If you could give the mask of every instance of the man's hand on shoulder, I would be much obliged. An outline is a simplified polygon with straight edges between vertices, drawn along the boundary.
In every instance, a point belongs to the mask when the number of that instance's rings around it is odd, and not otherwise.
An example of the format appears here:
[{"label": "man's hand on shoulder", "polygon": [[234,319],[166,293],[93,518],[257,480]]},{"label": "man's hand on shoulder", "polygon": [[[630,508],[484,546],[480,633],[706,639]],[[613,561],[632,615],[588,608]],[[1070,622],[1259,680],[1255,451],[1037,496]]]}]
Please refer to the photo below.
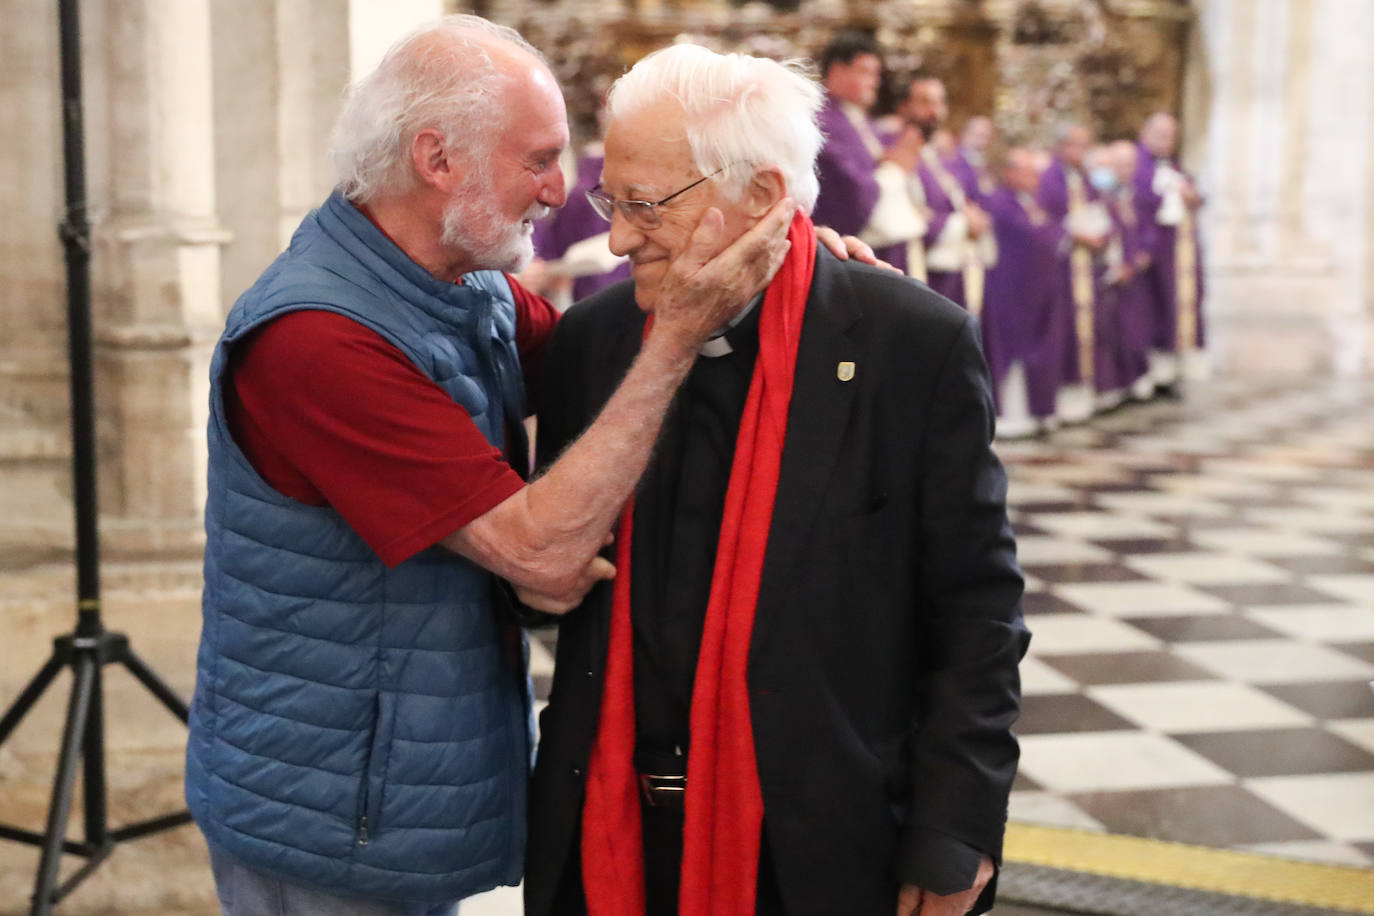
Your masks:
[{"label": "man's hand on shoulder", "polygon": [[995,868],[990,857],[985,855],[980,862],[973,885],[966,890],[948,895],[934,894],[915,885],[905,884],[900,888],[896,912],[897,916],[963,916],[973,908],[984,889],[995,873]]},{"label": "man's hand on shoulder", "polygon": [[885,269],[900,274],[900,269],[878,258],[873,248],[856,236],[850,235],[841,236],[836,230],[830,227],[817,225],[816,232],[818,241],[823,245],[839,260],[853,259],[861,263]]}]

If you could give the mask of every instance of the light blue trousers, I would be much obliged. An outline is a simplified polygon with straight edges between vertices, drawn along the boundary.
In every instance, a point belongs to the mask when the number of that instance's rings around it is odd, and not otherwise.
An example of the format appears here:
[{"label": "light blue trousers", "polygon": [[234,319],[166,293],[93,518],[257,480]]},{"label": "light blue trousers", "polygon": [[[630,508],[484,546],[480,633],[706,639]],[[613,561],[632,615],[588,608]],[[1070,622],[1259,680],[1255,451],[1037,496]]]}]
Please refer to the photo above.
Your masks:
[{"label": "light blue trousers", "polygon": [[214,845],[210,845],[211,863],[222,913],[226,916],[458,916],[458,902],[435,904],[409,903],[361,897],[341,896],[308,886],[288,882],[250,868]]}]

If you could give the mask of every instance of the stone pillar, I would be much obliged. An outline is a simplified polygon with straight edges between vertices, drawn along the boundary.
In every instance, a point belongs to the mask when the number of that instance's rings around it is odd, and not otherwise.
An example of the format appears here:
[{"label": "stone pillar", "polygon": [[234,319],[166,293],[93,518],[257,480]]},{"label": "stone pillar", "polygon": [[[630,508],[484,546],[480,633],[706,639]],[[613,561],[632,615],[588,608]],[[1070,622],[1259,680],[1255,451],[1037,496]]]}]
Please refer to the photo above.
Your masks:
[{"label": "stone pillar", "polygon": [[373,69],[390,46],[414,27],[450,11],[444,0],[349,0],[350,78],[357,79]]},{"label": "stone pillar", "polygon": [[1374,37],[1374,7],[1335,0],[1204,0],[1192,51],[1186,110],[1185,159],[1200,176],[1209,202],[1204,217],[1209,287],[1205,308],[1213,330],[1211,347],[1220,369],[1233,373],[1302,374],[1358,371],[1367,359],[1371,262],[1368,254],[1374,195],[1374,130],[1370,123],[1374,68],[1366,51]]},{"label": "stone pillar", "polygon": [[67,411],[65,285],[63,257],[56,230],[63,206],[57,6],[47,0],[7,0],[5,28],[0,29],[0,174],[6,176],[0,187],[0,323],[0,414],[10,409],[41,414],[53,422],[65,417]]},{"label": "stone pillar", "polygon": [[94,270],[98,412],[102,445],[100,478],[105,537],[116,552],[133,553],[195,547],[204,500],[208,357],[223,320],[220,302],[220,246],[229,238],[215,215],[209,0],[109,0],[91,34],[103,36],[104,94],[90,99],[90,107],[104,110],[103,167],[93,167],[93,188],[102,187],[106,217],[96,224]]},{"label": "stone pillar", "polygon": [[217,211],[234,240],[223,251],[221,297],[225,311],[283,249],[303,216],[326,197],[332,185],[326,154],[330,132],[349,74],[348,0],[211,0],[213,46]]}]

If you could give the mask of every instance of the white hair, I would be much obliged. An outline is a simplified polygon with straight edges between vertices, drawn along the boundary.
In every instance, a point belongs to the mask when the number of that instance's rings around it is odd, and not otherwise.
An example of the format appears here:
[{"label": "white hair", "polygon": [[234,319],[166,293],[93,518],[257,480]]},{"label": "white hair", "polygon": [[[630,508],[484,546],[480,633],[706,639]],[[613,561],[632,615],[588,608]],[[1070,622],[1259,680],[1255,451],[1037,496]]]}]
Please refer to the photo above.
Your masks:
[{"label": "white hair", "polygon": [[[698,45],[678,44],[647,55],[613,85],[606,105],[611,120],[672,97],[684,108],[684,130],[696,167],[705,176],[739,163],[778,167],[785,180],[788,194],[806,214],[813,208],[819,189],[814,166],[823,141],[817,118],[825,97],[809,63],[802,61],[777,61],[740,54],[719,54]],[[735,199],[743,193],[754,173],[731,169],[720,176],[724,192]]]},{"label": "white hair", "polygon": [[415,177],[409,154],[414,139],[423,129],[438,129],[449,146],[460,144],[470,161],[480,161],[489,156],[504,107],[499,93],[503,77],[492,56],[493,46],[504,41],[542,61],[544,57],[514,30],[471,15],[449,15],[416,29],[391,47],[376,69],[350,87],[331,136],[329,155],[339,190],[354,203],[365,203],[377,197],[403,193],[414,185]]}]

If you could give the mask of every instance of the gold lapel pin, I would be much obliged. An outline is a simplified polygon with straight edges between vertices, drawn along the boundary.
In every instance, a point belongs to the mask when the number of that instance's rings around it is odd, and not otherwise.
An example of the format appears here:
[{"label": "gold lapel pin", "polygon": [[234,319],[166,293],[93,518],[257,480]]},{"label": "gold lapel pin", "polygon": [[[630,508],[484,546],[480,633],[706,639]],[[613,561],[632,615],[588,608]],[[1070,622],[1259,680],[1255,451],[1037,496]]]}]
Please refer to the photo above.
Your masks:
[{"label": "gold lapel pin", "polygon": [[853,379],[855,375],[855,363],[851,361],[840,361],[837,366],[837,378],[843,382],[847,382]]}]

